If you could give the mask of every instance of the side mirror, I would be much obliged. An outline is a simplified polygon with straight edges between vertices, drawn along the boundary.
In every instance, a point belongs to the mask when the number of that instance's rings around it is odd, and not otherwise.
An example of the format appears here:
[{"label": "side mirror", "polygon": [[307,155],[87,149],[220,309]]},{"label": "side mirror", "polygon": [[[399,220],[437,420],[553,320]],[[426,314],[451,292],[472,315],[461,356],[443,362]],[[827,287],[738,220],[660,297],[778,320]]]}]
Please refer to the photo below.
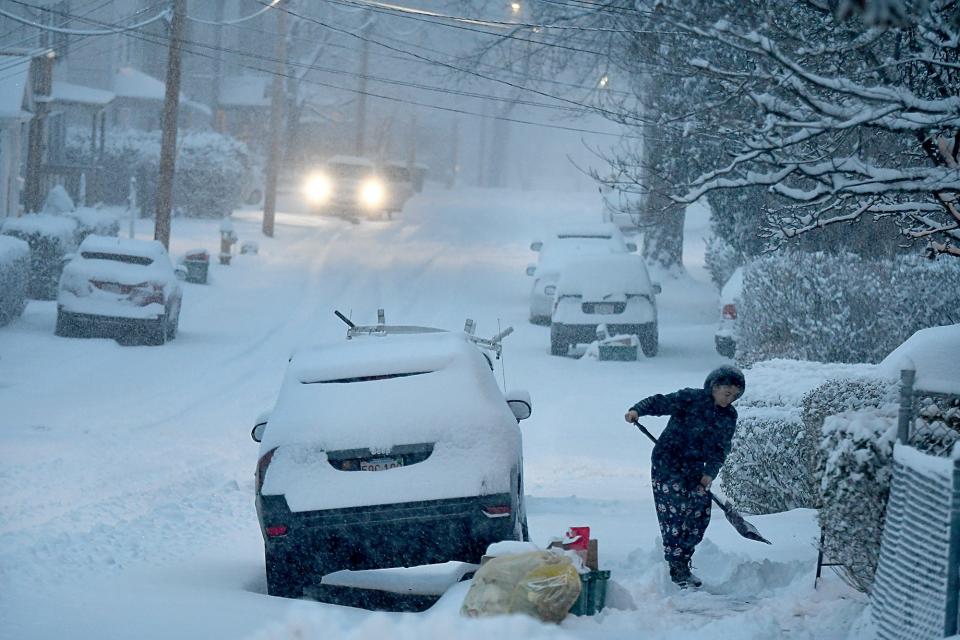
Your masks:
[{"label": "side mirror", "polygon": [[177,265],[174,269],[175,275],[178,280],[185,280],[187,275],[187,270],[185,266],[181,265]]},{"label": "side mirror", "polygon": [[626,245],[627,250],[632,253],[636,252],[638,248],[637,244],[633,242],[627,242]]},{"label": "side mirror", "polygon": [[532,276],[535,274],[536,270],[536,266],[532,264],[528,264],[526,268],[526,275],[528,276]]},{"label": "side mirror", "polygon": [[259,415],[251,432],[251,436],[252,440],[258,443],[262,441],[262,438],[266,428],[270,414],[270,411],[265,411]]},{"label": "side mirror", "polygon": [[518,422],[526,419],[530,417],[532,413],[532,404],[529,392],[525,390],[511,390],[506,395],[507,403]]},{"label": "side mirror", "polygon": [[655,295],[659,295],[662,291],[662,286],[658,283],[653,283],[652,286],[653,291]]},{"label": "side mirror", "polygon": [[531,243],[530,248],[533,251],[538,252],[542,249],[542,245],[543,245],[542,241],[535,241]]},{"label": "side mirror", "polygon": [[61,265],[65,265],[71,261],[76,257],[76,253],[68,253],[61,257]]}]

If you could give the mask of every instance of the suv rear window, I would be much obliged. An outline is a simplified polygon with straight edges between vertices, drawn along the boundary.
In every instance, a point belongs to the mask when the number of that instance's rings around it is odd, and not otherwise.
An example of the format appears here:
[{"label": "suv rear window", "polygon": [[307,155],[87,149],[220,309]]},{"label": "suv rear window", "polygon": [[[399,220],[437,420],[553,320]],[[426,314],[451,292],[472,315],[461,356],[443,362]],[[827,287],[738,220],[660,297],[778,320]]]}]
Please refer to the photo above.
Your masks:
[{"label": "suv rear window", "polygon": [[152,264],[153,259],[148,257],[120,254],[100,252],[82,252],[81,256],[86,259],[105,260],[145,266]]},{"label": "suv rear window", "polygon": [[562,234],[557,236],[559,240],[560,239],[594,239],[609,240],[612,236],[608,235],[596,234]]}]

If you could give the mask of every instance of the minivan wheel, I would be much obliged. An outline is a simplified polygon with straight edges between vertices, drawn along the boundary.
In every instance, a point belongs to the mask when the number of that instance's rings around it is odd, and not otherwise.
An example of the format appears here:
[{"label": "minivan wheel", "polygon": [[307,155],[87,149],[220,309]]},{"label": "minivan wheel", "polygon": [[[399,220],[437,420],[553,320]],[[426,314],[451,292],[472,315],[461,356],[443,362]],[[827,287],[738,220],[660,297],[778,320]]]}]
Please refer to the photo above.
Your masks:
[{"label": "minivan wheel", "polygon": [[642,351],[646,357],[653,357],[657,355],[658,349],[658,328],[656,323],[654,323],[643,326],[639,338]]}]

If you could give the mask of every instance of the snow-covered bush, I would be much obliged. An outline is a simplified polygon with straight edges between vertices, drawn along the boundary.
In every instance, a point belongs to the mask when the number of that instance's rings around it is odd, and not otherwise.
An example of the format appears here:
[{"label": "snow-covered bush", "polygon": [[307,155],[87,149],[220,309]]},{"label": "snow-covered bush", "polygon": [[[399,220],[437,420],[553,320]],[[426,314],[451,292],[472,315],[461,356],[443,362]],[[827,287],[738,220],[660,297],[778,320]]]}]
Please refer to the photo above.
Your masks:
[{"label": "snow-covered bush", "polygon": [[[178,139],[173,198],[173,208],[182,215],[200,217],[223,217],[239,204],[244,180],[248,173],[249,154],[245,145],[231,137],[208,131],[187,131]],[[99,192],[89,195],[108,204],[126,204],[128,197],[131,177],[136,177],[138,203],[142,210],[152,211],[159,173],[160,135],[158,131],[119,130],[111,132],[107,139],[103,156],[95,161],[104,168],[104,176]],[[89,133],[81,130],[70,130],[67,146],[68,159],[77,162],[91,162]]]},{"label": "snow-covered bush", "polygon": [[64,264],[64,256],[75,249],[75,235],[77,223],[69,217],[44,214],[32,214],[16,218],[6,218],[0,228],[0,234],[12,236],[25,241],[29,245],[31,262],[28,294],[30,298],[41,300],[51,300],[56,298],[59,280]]},{"label": "snow-covered bush", "polygon": [[730,452],[719,476],[725,493],[738,508],[753,514],[777,513],[797,508],[815,506],[816,483],[815,474],[817,439],[808,437],[797,408],[746,408],[741,413]]},{"label": "snow-covered bush", "polygon": [[845,412],[827,417],[824,421],[820,452],[823,463],[820,491],[822,504],[817,517],[825,536],[823,552],[827,561],[841,564],[841,575],[856,589],[866,592],[872,583],[878,561],[887,501],[891,484],[893,447],[897,432],[898,405],[888,404],[882,407]]},{"label": "snow-covered bush", "polygon": [[848,411],[876,408],[898,402],[899,385],[896,380],[871,377],[858,377],[854,378],[833,378],[807,392],[801,400],[803,425],[805,430],[816,446],[822,435],[825,418]]},{"label": "snow-covered bush", "polygon": [[745,267],[743,293],[738,312],[737,360],[745,364],[771,358],[789,358],[835,362],[877,362],[918,329],[955,322],[960,304],[960,260],[921,261],[912,256],[883,260],[866,260],[852,254],[787,252],[758,258]]},{"label": "snow-covered bush", "polygon": [[115,237],[119,235],[120,222],[117,217],[95,208],[80,207],[64,215],[76,221],[75,242],[78,246],[87,236],[92,234]]},{"label": "snow-covered bush", "polygon": [[0,327],[8,324],[22,313],[26,305],[29,282],[30,268],[30,249],[28,244],[22,240],[8,235],[0,235]]}]

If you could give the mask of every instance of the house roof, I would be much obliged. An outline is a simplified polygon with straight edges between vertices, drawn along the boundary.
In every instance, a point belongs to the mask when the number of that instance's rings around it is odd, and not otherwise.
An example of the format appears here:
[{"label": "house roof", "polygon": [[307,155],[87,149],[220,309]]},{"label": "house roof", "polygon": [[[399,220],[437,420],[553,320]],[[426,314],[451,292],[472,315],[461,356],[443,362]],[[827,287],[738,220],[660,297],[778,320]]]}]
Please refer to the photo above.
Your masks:
[{"label": "house roof", "polygon": [[[113,93],[119,98],[164,102],[165,97],[165,83],[162,81],[132,67],[123,67],[118,70],[114,77],[113,84]],[[180,97],[180,103],[207,114],[212,114],[210,108],[203,104],[192,101],[181,92]]]},{"label": "house roof", "polygon": [[32,115],[23,109],[25,97],[28,87],[31,57],[22,55],[2,55],[0,59],[2,59],[4,68],[3,77],[4,90],[0,92],[0,119],[29,119]]},{"label": "house roof", "polygon": [[114,100],[115,96],[112,92],[55,80],[52,89],[52,99],[56,102],[88,105],[95,106],[105,106]]}]

